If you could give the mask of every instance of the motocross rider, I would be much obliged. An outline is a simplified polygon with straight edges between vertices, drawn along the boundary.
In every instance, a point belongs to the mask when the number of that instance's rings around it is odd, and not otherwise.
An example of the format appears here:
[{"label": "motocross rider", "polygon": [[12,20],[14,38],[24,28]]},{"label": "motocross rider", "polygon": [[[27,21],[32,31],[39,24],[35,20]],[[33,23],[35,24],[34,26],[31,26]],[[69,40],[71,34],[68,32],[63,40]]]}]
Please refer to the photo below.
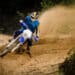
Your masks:
[{"label": "motocross rider", "polygon": [[[20,30],[15,32],[14,37],[14,38],[18,35],[22,33],[24,30],[28,28],[29,30],[30,28],[30,31],[34,34],[35,32],[36,35],[34,39],[36,40],[34,41],[38,41],[39,39],[39,28],[38,30],[39,26],[39,22],[38,17],[39,16],[38,12],[32,12],[31,15],[29,15],[24,18],[24,20],[20,20],[19,23],[20,21],[21,29]],[[32,39],[33,38],[27,40],[27,49],[26,49],[28,54],[31,55],[30,52],[30,46],[32,46]],[[23,43],[24,45],[24,42]]]}]

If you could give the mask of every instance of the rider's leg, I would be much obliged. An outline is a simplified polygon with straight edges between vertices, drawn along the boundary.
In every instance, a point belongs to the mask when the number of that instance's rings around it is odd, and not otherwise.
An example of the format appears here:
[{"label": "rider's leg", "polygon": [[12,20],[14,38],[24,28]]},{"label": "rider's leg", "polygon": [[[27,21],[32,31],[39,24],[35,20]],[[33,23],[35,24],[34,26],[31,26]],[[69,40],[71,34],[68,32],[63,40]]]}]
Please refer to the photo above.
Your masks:
[{"label": "rider's leg", "polygon": [[30,51],[30,46],[32,46],[32,39],[28,39],[27,42],[27,46],[26,53],[31,57],[32,57]]},{"label": "rider's leg", "polygon": [[27,42],[28,42],[28,46],[32,46],[32,39],[28,39]]}]

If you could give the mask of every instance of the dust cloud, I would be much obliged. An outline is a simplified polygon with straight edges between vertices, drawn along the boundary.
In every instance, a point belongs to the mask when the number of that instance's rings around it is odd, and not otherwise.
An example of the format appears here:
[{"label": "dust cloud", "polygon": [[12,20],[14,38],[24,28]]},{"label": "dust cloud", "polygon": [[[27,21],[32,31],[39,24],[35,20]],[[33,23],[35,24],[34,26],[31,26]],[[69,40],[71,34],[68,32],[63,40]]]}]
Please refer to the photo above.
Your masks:
[{"label": "dust cloud", "polygon": [[55,7],[54,7],[45,11],[46,12],[43,12],[39,19],[40,21],[40,36],[46,36],[59,35],[73,35],[75,32],[75,8],[73,7],[68,8],[68,7],[61,6],[57,6]]}]

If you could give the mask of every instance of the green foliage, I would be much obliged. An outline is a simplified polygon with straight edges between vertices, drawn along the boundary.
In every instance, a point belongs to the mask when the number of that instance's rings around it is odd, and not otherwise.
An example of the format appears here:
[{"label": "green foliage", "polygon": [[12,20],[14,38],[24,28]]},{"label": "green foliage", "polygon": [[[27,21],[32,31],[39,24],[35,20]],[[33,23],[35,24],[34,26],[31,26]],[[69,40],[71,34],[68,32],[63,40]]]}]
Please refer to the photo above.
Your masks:
[{"label": "green foliage", "polygon": [[41,5],[43,9],[49,8],[50,7],[54,5],[55,4],[51,1],[53,0],[42,0]]},{"label": "green foliage", "polygon": [[[60,70],[63,74],[64,75],[75,75],[75,53],[73,53],[69,58],[65,60],[65,62],[60,65]],[[75,48],[73,48],[73,51],[75,51]]]},{"label": "green foliage", "polygon": [[69,5],[75,3],[75,0],[63,0],[60,2],[64,5]]},{"label": "green foliage", "polygon": [[41,3],[41,7],[44,9],[46,9],[55,5],[60,4],[67,5],[74,4],[75,2],[75,0],[42,0]]}]

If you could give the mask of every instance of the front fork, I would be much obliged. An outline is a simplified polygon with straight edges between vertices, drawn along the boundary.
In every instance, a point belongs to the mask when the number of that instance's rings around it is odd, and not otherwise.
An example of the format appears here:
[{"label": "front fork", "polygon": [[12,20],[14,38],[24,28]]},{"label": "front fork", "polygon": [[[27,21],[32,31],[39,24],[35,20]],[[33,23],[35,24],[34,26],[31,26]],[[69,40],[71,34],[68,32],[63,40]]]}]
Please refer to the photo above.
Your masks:
[{"label": "front fork", "polygon": [[23,45],[20,43],[18,44],[17,45],[17,46],[12,49],[11,52],[13,52],[17,49]]}]

